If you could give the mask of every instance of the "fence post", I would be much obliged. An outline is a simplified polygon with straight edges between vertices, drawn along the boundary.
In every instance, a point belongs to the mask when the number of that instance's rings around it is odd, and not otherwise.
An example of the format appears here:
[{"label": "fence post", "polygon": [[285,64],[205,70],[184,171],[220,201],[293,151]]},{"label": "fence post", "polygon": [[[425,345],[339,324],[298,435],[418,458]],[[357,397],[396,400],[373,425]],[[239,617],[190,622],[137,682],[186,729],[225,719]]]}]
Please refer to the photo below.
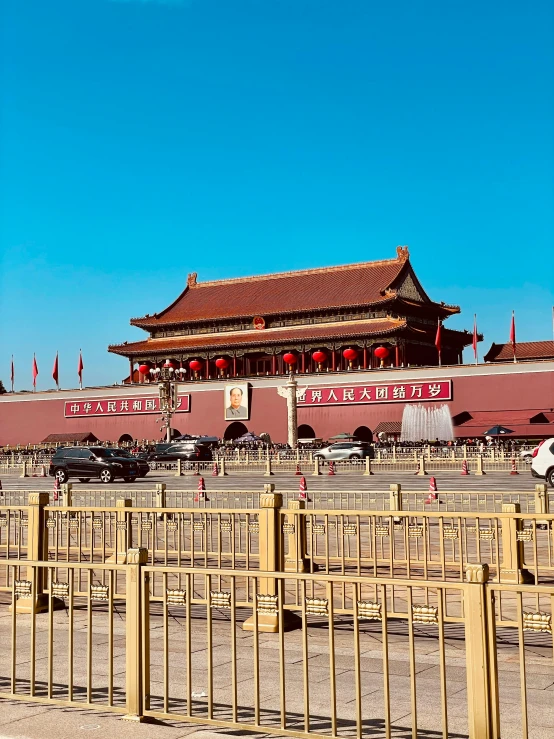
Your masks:
[{"label": "fence post", "polygon": [[317,476],[321,475],[320,466],[320,460],[317,456],[315,457],[314,458],[314,470],[312,474],[312,476]]},{"label": "fence post", "polygon": [[392,455],[393,463],[396,463],[397,461],[397,453],[396,444],[393,444],[392,449]]},{"label": "fence post", "polygon": [[371,468],[371,459],[368,455],[365,459],[365,470],[363,474],[365,476],[370,476],[374,474]]},{"label": "fence post", "polygon": [[155,508],[166,508],[166,483],[157,483],[155,491]]},{"label": "fence post", "polygon": [[116,507],[119,509],[116,514],[116,537],[114,552],[106,561],[106,563],[121,564],[125,564],[127,559],[127,552],[130,548],[131,539],[130,520],[130,514],[124,509],[132,507],[132,499],[120,499],[116,501]]},{"label": "fence post", "polygon": [[177,471],[175,475],[179,477],[182,476],[182,461],[179,457],[177,460]]},{"label": "fence post", "polygon": [[62,507],[71,507],[73,504],[72,495],[72,491],[73,483],[66,483],[61,486],[62,502]]},{"label": "fence post", "polygon": [[221,459],[219,469],[218,476],[226,476],[229,474],[226,472],[225,465],[225,458],[224,455]]},{"label": "fence post", "polygon": [[[28,497],[27,518],[27,560],[39,562],[48,562],[48,538],[46,526],[46,515],[45,508],[49,503],[49,494],[45,492],[31,492]],[[15,607],[17,613],[41,613],[49,610],[49,594],[44,592],[46,585],[46,569],[35,565],[27,567],[27,580],[31,587],[23,596],[17,599]],[[58,599],[53,599],[53,609],[57,610],[64,607],[64,603]]]},{"label": "fence post", "polygon": [[494,462],[496,458],[496,455],[494,446],[491,446],[490,450],[491,456],[491,461],[493,461]]},{"label": "fence post", "polygon": [[419,461],[418,470],[416,474],[420,476],[424,476],[427,475],[426,467],[425,463],[425,459],[423,455],[421,455],[419,459]]},{"label": "fence post", "polygon": [[27,461],[23,461],[22,465],[22,472],[20,476],[22,478],[28,477]]},{"label": "fence post", "polygon": [[464,444],[463,447],[463,459],[466,460],[467,460],[467,444]]},{"label": "fence post", "polygon": [[[282,535],[280,510],[282,506],[282,495],[274,492],[274,484],[266,484],[260,498],[260,508],[258,516],[259,526],[259,568],[261,572],[282,572],[283,548],[281,542]],[[256,595],[256,601],[253,606],[257,608],[258,632],[277,633],[279,629],[279,605],[277,601],[278,592],[276,579],[269,577],[260,577],[258,581],[259,591]],[[299,616],[289,611],[283,611],[284,622],[282,627],[286,630],[297,628],[302,622]],[[243,631],[254,631],[254,617],[250,616],[243,624]]]},{"label": "fence post", "polygon": [[[149,614],[149,573],[142,573],[141,568],[148,560],[148,550],[143,548],[131,548],[124,553],[127,562],[126,575],[126,713],[123,718],[127,720],[140,722],[144,720],[143,711],[149,709]],[[141,597],[143,587],[146,598]]]},{"label": "fence post", "polygon": [[549,511],[549,501],[547,489],[547,485],[545,483],[535,484],[535,491],[534,495],[535,501],[535,514],[543,513],[548,515]]},{"label": "fence post", "polygon": [[[499,582],[523,584],[535,583],[534,576],[523,566],[524,560],[524,554],[523,541],[518,540],[518,532],[522,532],[522,519],[513,515],[501,518],[501,532],[503,559],[499,572]],[[521,510],[519,503],[502,504],[502,514],[519,514]]]},{"label": "fence post", "polygon": [[498,674],[491,656],[492,652],[490,623],[494,623],[494,618],[490,618],[488,614],[486,584],[489,577],[489,569],[487,564],[467,564],[465,569],[467,585],[464,591],[465,637],[467,676],[468,712],[469,736],[473,739],[493,739],[493,726],[498,726],[494,697],[497,693]]},{"label": "fence post", "polygon": [[478,454],[476,458],[476,466],[475,475],[478,476],[482,476],[486,474],[484,471],[483,466],[483,458],[482,454]]},{"label": "fence post", "polygon": [[271,459],[268,455],[266,461],[266,470],[264,474],[264,476],[273,476],[274,473],[272,471]]},{"label": "fence post", "polygon": [[389,485],[390,494],[389,495],[389,509],[392,511],[401,511],[402,509],[401,484],[398,483]]},{"label": "fence post", "polygon": [[[306,572],[310,571],[309,563],[306,557],[306,517],[302,515],[296,515],[293,513],[287,514],[286,521],[288,527],[288,550],[284,560],[284,572]],[[305,501],[295,500],[288,502],[288,509],[292,511],[303,509],[306,507]]]}]

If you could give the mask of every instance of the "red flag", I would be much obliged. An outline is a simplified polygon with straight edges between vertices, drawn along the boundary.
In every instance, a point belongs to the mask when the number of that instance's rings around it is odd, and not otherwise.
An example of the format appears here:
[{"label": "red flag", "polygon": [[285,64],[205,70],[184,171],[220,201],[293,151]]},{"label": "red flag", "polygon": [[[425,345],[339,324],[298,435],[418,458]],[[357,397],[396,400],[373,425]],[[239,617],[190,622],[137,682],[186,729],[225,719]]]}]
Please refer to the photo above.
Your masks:
[{"label": "red flag", "polygon": [[82,374],[84,367],[81,350],[80,349],[78,368],[78,373],[80,386],[82,386]]},{"label": "red flag", "polygon": [[473,344],[472,342],[473,347],[475,360],[476,364],[478,359],[477,346],[478,340],[477,331],[476,314],[474,314],[474,318],[473,339]]},{"label": "red flag", "polygon": [[513,349],[514,361],[516,361],[516,336],[515,317],[515,313],[516,312],[512,311],[512,317],[510,331],[510,342]]},{"label": "red flag", "polygon": [[57,386],[58,384],[59,386],[58,377],[58,353],[57,351],[53,367],[52,376]]},{"label": "red flag", "polygon": [[39,373],[35,355],[34,353],[33,360],[33,366],[32,370],[33,380],[33,385],[36,389],[36,379]]},{"label": "red flag", "polygon": [[439,319],[438,324],[437,331],[435,341],[435,345],[437,349],[438,353],[439,361],[439,366],[441,363],[441,347],[442,331],[442,327]]}]

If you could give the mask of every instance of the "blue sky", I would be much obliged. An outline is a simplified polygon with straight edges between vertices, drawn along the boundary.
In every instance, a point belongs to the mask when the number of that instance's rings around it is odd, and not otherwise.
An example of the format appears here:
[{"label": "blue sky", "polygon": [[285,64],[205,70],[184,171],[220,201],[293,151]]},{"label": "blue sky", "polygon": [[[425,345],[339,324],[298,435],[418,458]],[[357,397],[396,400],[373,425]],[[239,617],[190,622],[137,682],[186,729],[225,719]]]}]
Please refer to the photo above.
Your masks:
[{"label": "blue sky", "polygon": [[10,354],[16,355],[16,389],[30,388],[33,351],[39,364],[38,389],[55,386],[50,375],[55,352],[59,349],[61,386],[76,387],[78,351],[82,347],[87,385],[120,382],[128,368],[126,360],[106,354],[107,344],[141,338],[144,333],[128,325],[129,318],[165,308],[185,286],[187,272],[196,271],[202,280],[393,257],[397,244],[408,244],[416,271],[431,298],[461,305],[462,314],[447,321],[450,327],[472,329],[474,311],[486,338],[479,351],[508,338],[511,309],[516,308],[518,340],[551,339],[554,280],[553,217],[553,3],[549,1],[387,2],[363,0],[6,0],[1,4],[0,155],[0,377],[8,387]]}]

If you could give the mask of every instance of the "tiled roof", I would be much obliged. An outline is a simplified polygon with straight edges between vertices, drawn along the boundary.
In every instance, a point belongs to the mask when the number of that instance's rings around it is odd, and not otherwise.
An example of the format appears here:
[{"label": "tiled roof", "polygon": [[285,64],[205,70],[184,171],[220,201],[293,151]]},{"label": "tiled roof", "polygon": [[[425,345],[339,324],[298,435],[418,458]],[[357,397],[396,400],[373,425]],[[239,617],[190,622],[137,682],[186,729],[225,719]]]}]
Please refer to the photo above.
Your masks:
[{"label": "tiled roof", "polygon": [[97,442],[100,440],[91,432],[72,432],[68,433],[50,434],[44,439],[42,443],[47,443],[82,442],[80,443],[89,442]]},{"label": "tiled roof", "polygon": [[162,339],[157,338],[138,342],[110,346],[108,350],[113,353],[127,356],[153,354],[168,354],[175,352],[214,348],[230,348],[242,346],[265,346],[277,343],[281,344],[290,342],[291,346],[296,342],[339,339],[372,335],[385,335],[394,333],[406,327],[406,322],[389,319],[371,319],[363,321],[349,321],[274,329],[227,332],[166,338]]},{"label": "tiled roof", "polygon": [[265,275],[207,282],[196,282],[196,274],[189,275],[187,287],[174,303],[160,313],[131,320],[131,324],[145,328],[193,321],[273,315],[294,312],[378,304],[391,300],[396,294],[388,289],[405,267],[409,270],[409,256],[407,247],[398,247],[395,259]]},{"label": "tiled roof", "polygon": [[[538,341],[536,342],[528,342],[516,343],[516,359],[521,361],[525,360],[540,359],[554,359],[554,341]],[[484,358],[485,361],[492,362],[513,361],[513,349],[511,343],[499,344],[493,343]]]},{"label": "tiled roof", "polygon": [[400,434],[402,427],[402,421],[389,421],[387,422],[380,422],[376,427],[374,431],[374,435],[379,433],[392,434]]}]

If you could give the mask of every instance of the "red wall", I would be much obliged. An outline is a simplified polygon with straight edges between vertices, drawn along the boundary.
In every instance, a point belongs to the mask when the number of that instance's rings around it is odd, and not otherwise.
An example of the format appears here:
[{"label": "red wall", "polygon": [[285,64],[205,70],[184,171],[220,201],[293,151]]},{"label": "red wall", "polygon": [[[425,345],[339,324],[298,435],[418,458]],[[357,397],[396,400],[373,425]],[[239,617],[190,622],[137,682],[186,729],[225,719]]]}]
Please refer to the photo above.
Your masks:
[{"label": "red wall", "polygon": [[[299,378],[299,383],[314,387],[319,383],[325,385],[346,385],[361,382],[368,384],[442,379],[453,378],[453,399],[448,404],[453,416],[463,411],[499,411],[499,418],[492,423],[502,423],[501,415],[514,411],[527,410],[536,412],[554,410],[554,362],[523,365],[481,365],[477,367],[465,367],[412,369],[314,375]],[[121,435],[128,434],[137,439],[160,439],[159,414],[127,416],[64,418],[64,401],[114,395],[119,398],[152,393],[153,387],[135,386],[105,388],[30,394],[8,394],[0,397],[0,445],[39,443],[49,434],[76,431],[91,431],[102,440],[117,441]],[[371,405],[328,406],[299,408],[298,423],[312,426],[318,437],[326,438],[343,431],[352,432],[362,424],[373,430],[381,421],[401,421],[404,403],[384,403]],[[182,390],[191,394],[191,412],[177,414],[172,425],[181,432],[216,435],[222,437],[228,424],[223,419],[223,383],[182,384]],[[268,432],[274,441],[286,441],[286,400],[277,394],[275,378],[252,379],[251,418],[244,424],[255,433]],[[554,436],[554,423],[548,427],[532,426],[529,430],[515,429],[520,433]],[[459,426],[458,435],[469,435]]]}]

